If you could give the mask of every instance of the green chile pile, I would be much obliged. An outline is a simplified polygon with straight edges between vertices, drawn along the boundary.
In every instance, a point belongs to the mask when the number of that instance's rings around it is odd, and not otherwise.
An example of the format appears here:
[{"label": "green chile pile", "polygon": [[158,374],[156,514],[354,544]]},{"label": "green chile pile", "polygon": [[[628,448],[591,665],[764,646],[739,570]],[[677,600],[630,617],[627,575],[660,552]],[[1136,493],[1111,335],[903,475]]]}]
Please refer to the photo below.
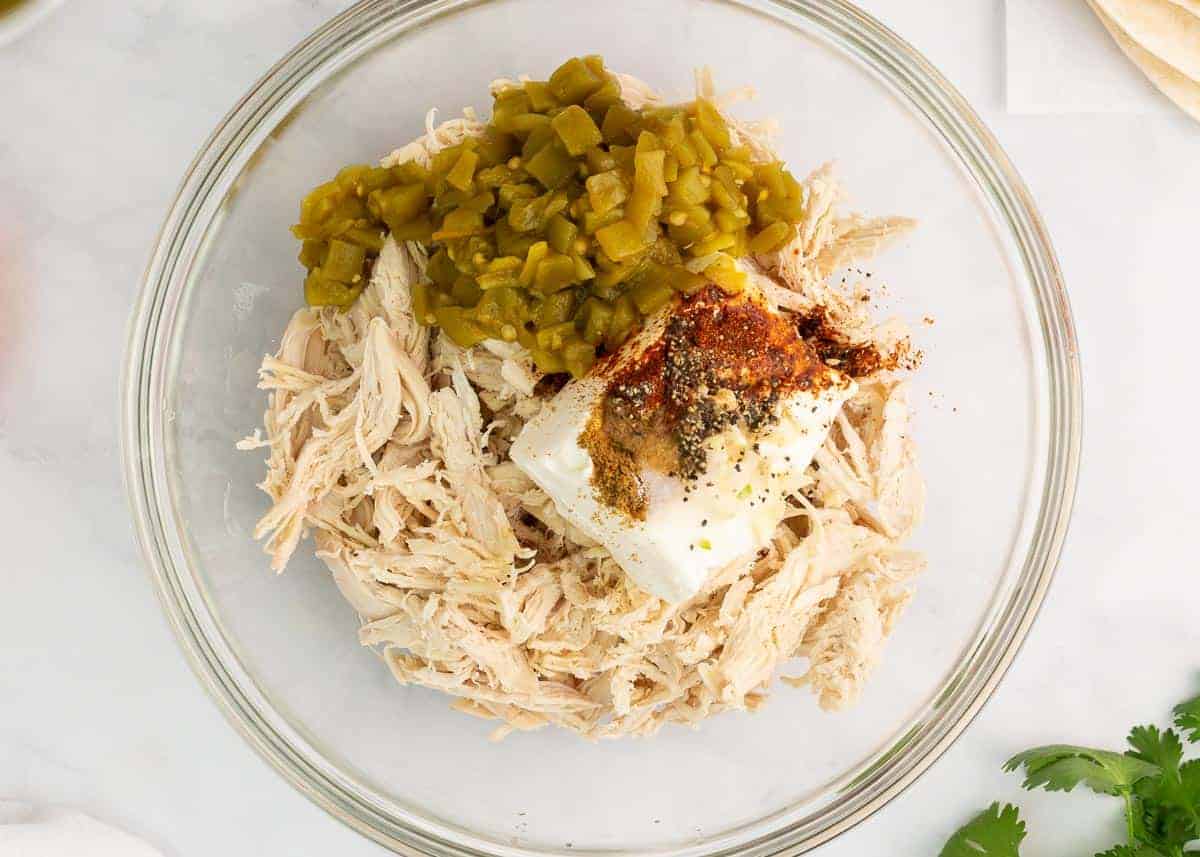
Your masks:
[{"label": "green chile pile", "polygon": [[486,133],[435,153],[428,169],[411,161],[393,167],[349,166],[305,196],[293,234],[303,242],[299,258],[308,271],[304,292],[309,305],[349,307],[361,292],[386,236],[422,243],[429,252],[428,281],[413,285],[414,314],[421,323],[440,326],[457,344],[467,347],[489,338],[521,342],[543,372],[585,375],[600,352],[613,352],[648,315],[712,282],[733,294],[744,288],[744,275],[733,263],[737,257],[777,250],[790,241],[803,214],[803,189],[780,161],[756,159],[748,147],[733,144],[734,136],[713,102],[702,98],[684,105],[632,109],[620,98],[620,85],[598,56],[569,59],[545,81],[532,81],[497,92]]}]

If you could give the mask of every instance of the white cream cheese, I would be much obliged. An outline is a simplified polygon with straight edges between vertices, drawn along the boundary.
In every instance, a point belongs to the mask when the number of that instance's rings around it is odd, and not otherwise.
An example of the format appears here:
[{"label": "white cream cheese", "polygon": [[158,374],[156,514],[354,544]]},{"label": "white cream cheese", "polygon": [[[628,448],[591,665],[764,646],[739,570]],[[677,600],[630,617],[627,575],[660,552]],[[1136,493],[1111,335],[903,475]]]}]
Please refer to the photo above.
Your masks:
[{"label": "white cream cheese", "polygon": [[[802,488],[803,475],[845,400],[855,392],[855,382],[821,365],[822,384],[786,393],[775,405],[775,417],[751,437],[742,423],[726,429],[705,440],[706,466],[700,476],[690,481],[645,466],[640,473],[646,499],[644,521],[603,503],[592,482],[596,465],[579,440],[608,389],[609,378],[602,373],[569,383],[522,430],[510,451],[511,459],[546,492],[564,518],[604,546],[639,587],[666,600],[680,603],[697,593],[709,575],[733,562],[748,561],[767,543],[788,509],[787,497]],[[653,320],[640,335],[623,345],[617,362],[633,361],[662,333],[662,318]]]}]

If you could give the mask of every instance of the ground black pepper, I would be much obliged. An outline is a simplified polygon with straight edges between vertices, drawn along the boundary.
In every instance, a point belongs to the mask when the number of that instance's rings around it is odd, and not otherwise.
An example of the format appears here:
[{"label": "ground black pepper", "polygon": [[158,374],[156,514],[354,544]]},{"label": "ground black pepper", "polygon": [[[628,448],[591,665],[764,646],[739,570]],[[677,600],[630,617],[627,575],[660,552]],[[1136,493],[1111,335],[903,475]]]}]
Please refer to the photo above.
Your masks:
[{"label": "ground black pepper", "polygon": [[630,451],[648,466],[692,482],[704,472],[707,462],[707,440],[740,423],[751,435],[761,432],[778,419],[779,399],[798,389],[812,389],[830,378],[829,371],[787,318],[748,296],[729,297],[713,285],[684,300],[667,323],[662,336],[632,365],[615,364],[602,406],[604,429],[616,445]]}]

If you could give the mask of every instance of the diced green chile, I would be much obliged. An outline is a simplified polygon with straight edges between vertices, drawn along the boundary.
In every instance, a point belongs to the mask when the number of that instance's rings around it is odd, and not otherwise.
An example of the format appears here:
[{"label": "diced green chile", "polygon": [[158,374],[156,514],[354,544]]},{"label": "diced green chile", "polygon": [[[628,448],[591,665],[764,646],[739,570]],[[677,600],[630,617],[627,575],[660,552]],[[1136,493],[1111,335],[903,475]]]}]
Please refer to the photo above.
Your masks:
[{"label": "diced green chile", "polygon": [[[361,293],[386,236],[426,245],[426,279],[412,285],[413,314],[419,323],[439,325],[455,343],[468,347],[489,338],[521,343],[543,372],[587,373],[600,349],[613,351],[648,317],[711,282],[733,293],[744,287],[745,275],[734,263],[735,256],[776,252],[791,240],[804,213],[804,189],[779,161],[763,159],[741,142],[712,101],[634,109],[621,100],[621,85],[596,55],[567,60],[548,79],[511,85],[496,94],[491,121],[481,134],[434,152],[427,166],[410,161],[392,166],[350,165],[305,196],[293,233],[302,243],[298,258],[306,270],[305,297],[312,306],[349,307]],[[712,257],[704,273],[691,272],[682,261]]]}]

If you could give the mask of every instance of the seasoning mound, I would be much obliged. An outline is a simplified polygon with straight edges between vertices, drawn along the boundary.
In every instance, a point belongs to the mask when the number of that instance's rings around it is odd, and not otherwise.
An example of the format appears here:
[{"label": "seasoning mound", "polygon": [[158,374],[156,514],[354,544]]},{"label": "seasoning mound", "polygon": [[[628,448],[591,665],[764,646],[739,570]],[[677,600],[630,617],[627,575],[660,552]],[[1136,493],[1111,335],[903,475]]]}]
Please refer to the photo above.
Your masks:
[{"label": "seasoning mound", "polygon": [[708,466],[709,440],[732,426],[741,426],[751,437],[779,418],[779,401],[795,391],[817,391],[831,384],[845,384],[842,377],[823,363],[818,352],[802,337],[793,321],[768,307],[761,296],[749,290],[733,297],[713,285],[678,301],[662,325],[662,333],[633,360],[607,359],[594,370],[608,381],[606,391],[579,442],[591,455],[594,465],[593,484],[605,503],[639,520],[645,520],[646,490],[638,474],[645,467],[692,484],[704,474]]}]

